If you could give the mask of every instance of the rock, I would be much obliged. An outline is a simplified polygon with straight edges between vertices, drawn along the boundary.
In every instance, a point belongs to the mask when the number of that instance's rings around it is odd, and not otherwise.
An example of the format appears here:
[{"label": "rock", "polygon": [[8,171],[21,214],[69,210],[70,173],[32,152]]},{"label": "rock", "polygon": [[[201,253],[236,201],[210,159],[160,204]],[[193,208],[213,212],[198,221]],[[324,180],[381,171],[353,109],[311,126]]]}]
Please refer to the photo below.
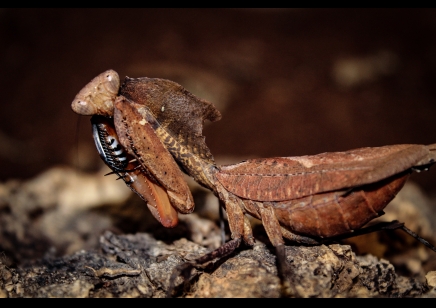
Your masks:
[{"label": "rock", "polygon": [[[242,246],[230,255],[180,273],[180,265],[194,260],[219,246],[219,229],[213,221],[201,217],[196,214],[180,215],[180,225],[173,229],[161,228],[150,214],[146,217],[143,202],[134,195],[109,205],[106,197],[86,201],[84,196],[95,196],[84,190],[96,188],[96,181],[100,185],[125,184],[114,181],[102,182],[103,177],[101,172],[91,175],[81,175],[73,170],[57,168],[24,183],[10,181],[0,185],[0,237],[0,297],[166,297],[170,287],[171,275],[175,272],[173,297],[280,297],[284,294],[278,277],[274,249],[265,238],[264,229],[259,225],[253,229],[257,241],[253,247]],[[390,261],[370,254],[356,255],[354,246],[334,244],[309,247],[288,244],[285,249],[292,275],[287,278],[291,284],[290,295],[301,297],[436,297],[433,271],[428,272],[424,278],[420,277],[426,258],[415,258],[415,275],[405,276]],[[70,195],[83,191],[82,197],[77,199],[83,205],[75,207],[72,201],[67,202],[63,196]],[[80,184],[79,176],[87,185]],[[44,186],[43,190],[31,188]],[[130,225],[130,229],[122,229],[126,225]]]}]

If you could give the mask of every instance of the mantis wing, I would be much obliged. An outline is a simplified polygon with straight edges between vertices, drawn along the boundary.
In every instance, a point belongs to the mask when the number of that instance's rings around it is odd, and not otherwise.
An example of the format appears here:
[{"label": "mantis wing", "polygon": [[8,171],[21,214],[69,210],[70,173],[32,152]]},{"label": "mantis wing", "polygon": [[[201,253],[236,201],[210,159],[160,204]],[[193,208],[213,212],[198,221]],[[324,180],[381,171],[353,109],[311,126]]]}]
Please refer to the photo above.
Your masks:
[{"label": "mantis wing", "polygon": [[234,165],[223,166],[216,176],[219,182],[229,191],[242,198],[259,201],[285,201],[325,192],[342,190],[376,182],[411,168],[434,163],[436,159],[436,145],[427,145],[401,144],[388,146],[368,148],[363,148],[342,152],[324,153],[310,156],[286,157],[248,160]]}]

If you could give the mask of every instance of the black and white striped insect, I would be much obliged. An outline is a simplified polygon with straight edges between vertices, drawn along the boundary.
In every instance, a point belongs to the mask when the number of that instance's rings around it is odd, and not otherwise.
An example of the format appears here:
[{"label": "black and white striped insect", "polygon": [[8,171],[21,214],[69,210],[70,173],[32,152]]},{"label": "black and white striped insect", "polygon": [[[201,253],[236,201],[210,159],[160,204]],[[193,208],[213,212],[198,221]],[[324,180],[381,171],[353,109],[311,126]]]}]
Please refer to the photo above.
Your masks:
[{"label": "black and white striped insect", "polygon": [[127,172],[126,168],[128,164],[127,156],[126,152],[118,140],[117,134],[113,128],[113,124],[111,119],[106,117],[96,115],[91,118],[92,128],[92,132],[95,144],[99,154],[103,161],[116,173],[121,172]]}]

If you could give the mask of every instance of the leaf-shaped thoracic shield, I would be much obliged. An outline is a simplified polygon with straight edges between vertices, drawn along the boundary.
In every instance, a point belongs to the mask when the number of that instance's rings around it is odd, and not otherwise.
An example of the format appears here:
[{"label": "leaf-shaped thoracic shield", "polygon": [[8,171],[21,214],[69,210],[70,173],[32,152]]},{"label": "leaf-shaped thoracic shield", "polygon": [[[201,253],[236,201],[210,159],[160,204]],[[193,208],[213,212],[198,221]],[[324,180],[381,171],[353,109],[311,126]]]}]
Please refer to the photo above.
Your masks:
[{"label": "leaf-shaped thoracic shield", "polygon": [[220,119],[221,115],[214,105],[204,100],[198,98],[178,84],[172,81],[158,78],[132,78],[126,77],[120,88],[120,94],[135,103],[145,105],[150,110],[154,117],[167,132],[180,143],[184,145],[190,153],[198,156],[209,163],[214,163],[213,157],[205,142],[205,138],[202,134],[203,126],[205,120],[216,121]]},{"label": "leaf-shaped thoracic shield", "polygon": [[247,160],[238,164],[221,167],[220,172],[216,174],[218,181],[229,191],[242,198],[259,201],[285,201],[326,192],[346,189],[376,182],[416,166],[433,163],[436,158],[436,152],[424,145],[401,144],[397,145],[368,148],[363,148],[342,152],[324,153],[310,156],[286,157]]}]

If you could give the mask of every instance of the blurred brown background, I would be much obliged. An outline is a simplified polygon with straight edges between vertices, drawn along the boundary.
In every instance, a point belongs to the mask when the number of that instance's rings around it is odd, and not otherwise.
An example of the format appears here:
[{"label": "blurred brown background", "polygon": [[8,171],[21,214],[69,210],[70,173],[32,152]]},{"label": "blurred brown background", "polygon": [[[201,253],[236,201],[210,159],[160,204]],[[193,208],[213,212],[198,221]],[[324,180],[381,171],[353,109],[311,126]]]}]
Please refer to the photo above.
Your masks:
[{"label": "blurred brown background", "polygon": [[[214,103],[223,114],[223,120],[205,126],[206,141],[218,162],[234,162],[251,157],[291,156],[343,150],[366,146],[379,146],[398,143],[436,143],[435,117],[436,113],[436,9],[119,9],[0,9],[0,72],[2,97],[0,119],[0,181],[29,178],[54,165],[70,165],[85,170],[96,170],[102,164],[93,144],[88,117],[80,117],[71,111],[70,104],[77,92],[96,75],[107,69],[114,69],[123,77],[157,77],[171,79],[180,83],[193,93]],[[432,171],[411,178],[429,192],[436,192],[436,172]]]}]

